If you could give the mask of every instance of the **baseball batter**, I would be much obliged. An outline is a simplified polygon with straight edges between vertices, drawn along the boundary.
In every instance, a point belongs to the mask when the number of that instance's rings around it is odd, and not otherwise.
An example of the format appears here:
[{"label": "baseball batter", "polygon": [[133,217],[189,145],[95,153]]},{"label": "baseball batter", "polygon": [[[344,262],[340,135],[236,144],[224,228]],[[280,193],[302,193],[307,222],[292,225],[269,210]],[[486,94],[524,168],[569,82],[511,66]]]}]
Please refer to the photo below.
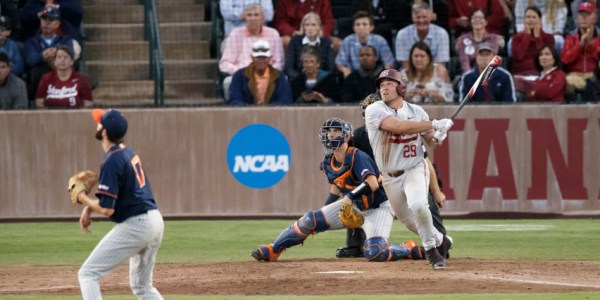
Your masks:
[{"label": "baseball batter", "polygon": [[[439,208],[444,206],[445,196],[441,189],[441,182],[437,176],[436,171],[432,163],[427,157],[426,151],[424,154],[430,172],[431,178],[429,186],[428,201],[430,211],[432,215],[434,227],[443,234],[446,234],[446,230],[443,224],[443,219],[440,214]],[[348,229],[346,241],[346,246],[338,248],[336,252],[336,257],[340,258],[355,257],[362,257],[362,246],[365,239],[364,232],[359,228],[356,229]],[[363,151],[374,159],[373,153],[366,130],[366,126],[362,126],[355,129],[352,139],[352,146],[353,146]],[[365,111],[368,106],[377,101],[381,101],[379,94],[375,93],[367,96],[362,102],[360,107],[363,119],[365,116]],[[411,228],[415,234],[418,234],[416,228]],[[450,235],[446,237],[452,241]]]},{"label": "baseball batter", "polygon": [[428,203],[428,191],[430,171],[424,159],[423,140],[432,147],[436,144],[431,140],[435,137],[439,144],[445,139],[447,132],[454,123],[449,119],[429,121],[427,113],[419,106],[405,102],[403,98],[406,91],[405,81],[397,70],[389,69],[382,72],[376,81],[382,100],[369,105],[365,112],[366,126],[371,146],[377,163],[383,175],[383,185],[396,215],[410,230],[418,232],[421,239],[428,259],[434,269],[442,269],[446,267],[446,254],[451,245],[451,241],[434,227]]},{"label": "baseball batter", "polygon": [[322,125],[319,135],[326,151],[321,167],[331,185],[329,199],[336,199],[329,204],[318,210],[308,212],[292,225],[283,230],[273,243],[260,246],[249,254],[259,261],[276,261],[284,249],[303,243],[309,235],[329,230],[338,230],[344,228],[339,215],[342,202],[353,204],[364,213],[364,223],[362,227],[366,235],[366,240],[364,244],[364,257],[370,261],[391,261],[408,258],[423,259],[422,250],[414,241],[409,241],[402,245],[388,243],[394,216],[389,202],[381,184],[381,175],[374,161],[366,154],[360,150],[349,146],[348,142],[352,135],[352,127],[348,122],[335,118],[330,118]]},{"label": "baseball batter", "polygon": [[112,270],[129,258],[130,270],[130,286],[134,294],[140,299],[164,299],[152,284],[152,275],[156,256],[162,241],[164,226],[163,219],[157,208],[147,176],[142,167],[142,163],[138,155],[122,142],[127,130],[127,121],[119,111],[94,109],[92,115],[98,124],[96,138],[102,142],[102,147],[106,154],[100,168],[99,183],[95,199],[81,191],[76,198],[85,205],[80,218],[80,228],[87,233],[92,222],[91,213],[95,212],[106,216],[117,223],[98,244],[79,270],[78,276],[83,299],[101,299],[99,281]]}]

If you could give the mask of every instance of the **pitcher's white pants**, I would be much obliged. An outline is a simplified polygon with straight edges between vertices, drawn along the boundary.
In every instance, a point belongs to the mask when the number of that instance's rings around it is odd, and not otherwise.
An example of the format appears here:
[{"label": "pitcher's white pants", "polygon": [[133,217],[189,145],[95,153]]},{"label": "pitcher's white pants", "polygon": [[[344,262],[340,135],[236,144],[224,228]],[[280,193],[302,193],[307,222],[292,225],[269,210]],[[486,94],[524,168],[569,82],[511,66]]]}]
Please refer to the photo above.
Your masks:
[{"label": "pitcher's white pants", "polygon": [[159,292],[152,284],[152,275],[156,257],[162,240],[164,228],[163,218],[158,210],[151,210],[146,213],[135,216],[115,225],[98,244],[81,267],[78,274],[81,291],[83,299],[102,299],[99,282],[102,278],[123,262],[129,258],[130,282],[130,287],[138,299],[163,299]]}]

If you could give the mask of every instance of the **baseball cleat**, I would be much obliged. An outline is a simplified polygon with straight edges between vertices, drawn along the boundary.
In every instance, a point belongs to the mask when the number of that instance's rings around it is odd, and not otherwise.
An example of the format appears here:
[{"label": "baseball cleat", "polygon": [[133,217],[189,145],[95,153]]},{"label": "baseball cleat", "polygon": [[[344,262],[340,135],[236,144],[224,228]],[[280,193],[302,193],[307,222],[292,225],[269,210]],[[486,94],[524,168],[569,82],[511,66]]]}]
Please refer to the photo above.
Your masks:
[{"label": "baseball cleat", "polygon": [[453,242],[452,244],[452,240],[449,236],[445,235],[443,237],[442,243],[437,249],[439,253],[443,258],[448,259],[449,257],[449,250],[451,249]]},{"label": "baseball cleat", "polygon": [[432,266],[433,269],[436,270],[445,269],[446,265],[446,261],[445,260],[439,253],[436,247],[426,251],[426,255],[427,259]]},{"label": "baseball cleat", "polygon": [[355,247],[341,247],[336,250],[336,257],[339,258],[353,258],[362,257],[364,256],[361,247],[357,246]]},{"label": "baseball cleat", "polygon": [[273,250],[272,245],[260,245],[259,247],[251,252],[250,255],[258,261],[267,261],[271,262],[276,261],[281,253],[275,253]]}]

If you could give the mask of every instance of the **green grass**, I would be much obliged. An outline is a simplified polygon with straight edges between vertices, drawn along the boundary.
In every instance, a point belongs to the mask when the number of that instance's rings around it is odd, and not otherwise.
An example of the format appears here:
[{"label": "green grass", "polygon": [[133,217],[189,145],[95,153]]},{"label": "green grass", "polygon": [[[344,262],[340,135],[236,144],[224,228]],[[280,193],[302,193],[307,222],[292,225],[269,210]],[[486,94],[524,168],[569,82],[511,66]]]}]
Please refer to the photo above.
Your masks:
[{"label": "green grass", "polygon": [[[451,252],[453,257],[470,257],[482,259],[549,260],[580,260],[599,261],[597,251],[600,247],[600,227],[598,220],[579,219],[575,220],[446,220],[446,225],[456,244]],[[158,263],[193,263],[239,261],[252,260],[247,254],[259,244],[271,242],[286,227],[294,222],[290,220],[255,220],[247,221],[166,221],[164,240],[158,258]],[[80,230],[77,222],[59,222],[55,223],[26,223],[0,224],[0,265],[6,266],[51,265],[80,265],[98,242],[114,224],[109,222],[96,222],[91,226],[92,234],[85,234]],[[321,258],[333,258],[336,248],[345,243],[345,231],[333,231],[318,234],[308,238],[303,246],[290,248],[280,259]],[[339,297],[333,296],[325,299],[513,299],[520,297],[528,299],[595,299],[599,294],[583,293],[564,294],[519,294],[392,296]],[[400,222],[395,222],[390,241],[398,243],[411,239],[419,241],[418,237],[405,229]],[[0,296],[0,299],[80,299],[66,296],[48,297]],[[256,299],[324,299],[320,297],[260,296],[243,298]],[[518,231],[496,230],[495,226],[511,226],[532,227],[531,230]],[[197,299],[198,297],[169,295],[167,299]],[[241,297],[222,296],[206,297],[202,299],[236,299]],[[106,297],[106,299],[134,299],[130,296],[117,297]]]},{"label": "green grass", "polygon": [[[541,260],[599,260],[596,250],[600,248],[600,227],[597,220],[446,220],[449,233],[455,240],[455,246],[452,251],[453,257],[460,257]],[[271,242],[284,228],[293,222],[289,220],[262,220],[258,221],[166,221],[164,241],[158,258],[159,263],[193,263],[249,260],[248,253],[259,244]],[[61,223],[28,223],[0,224],[0,265],[80,265],[97,243],[114,224],[108,222],[95,222],[92,226],[92,234],[83,234],[76,223],[59,222]],[[308,238],[302,247],[297,246],[287,250],[282,259],[313,258],[329,258],[334,256],[335,249],[345,243],[345,231],[333,231],[318,234]],[[545,230],[517,231],[478,231],[472,229],[498,225],[545,226]],[[419,241],[418,237],[404,228],[401,223],[395,222],[390,241],[398,243],[411,239]],[[463,230],[465,226],[471,226],[467,231]]]}]

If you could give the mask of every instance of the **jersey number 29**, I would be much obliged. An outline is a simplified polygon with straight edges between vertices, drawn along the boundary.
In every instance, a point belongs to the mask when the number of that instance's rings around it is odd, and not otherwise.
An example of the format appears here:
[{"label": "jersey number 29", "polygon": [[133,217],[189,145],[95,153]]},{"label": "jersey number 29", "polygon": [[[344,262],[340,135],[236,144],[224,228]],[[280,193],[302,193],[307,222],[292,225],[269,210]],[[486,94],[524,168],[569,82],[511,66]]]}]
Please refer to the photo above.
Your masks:
[{"label": "jersey number 29", "polygon": [[403,149],[403,157],[406,158],[411,157],[415,157],[416,155],[416,145],[412,144],[408,144],[410,145],[405,145]]},{"label": "jersey number 29", "polygon": [[145,184],[145,177],[141,162],[137,154],[131,159],[131,163],[136,176],[136,178],[141,189]]}]

